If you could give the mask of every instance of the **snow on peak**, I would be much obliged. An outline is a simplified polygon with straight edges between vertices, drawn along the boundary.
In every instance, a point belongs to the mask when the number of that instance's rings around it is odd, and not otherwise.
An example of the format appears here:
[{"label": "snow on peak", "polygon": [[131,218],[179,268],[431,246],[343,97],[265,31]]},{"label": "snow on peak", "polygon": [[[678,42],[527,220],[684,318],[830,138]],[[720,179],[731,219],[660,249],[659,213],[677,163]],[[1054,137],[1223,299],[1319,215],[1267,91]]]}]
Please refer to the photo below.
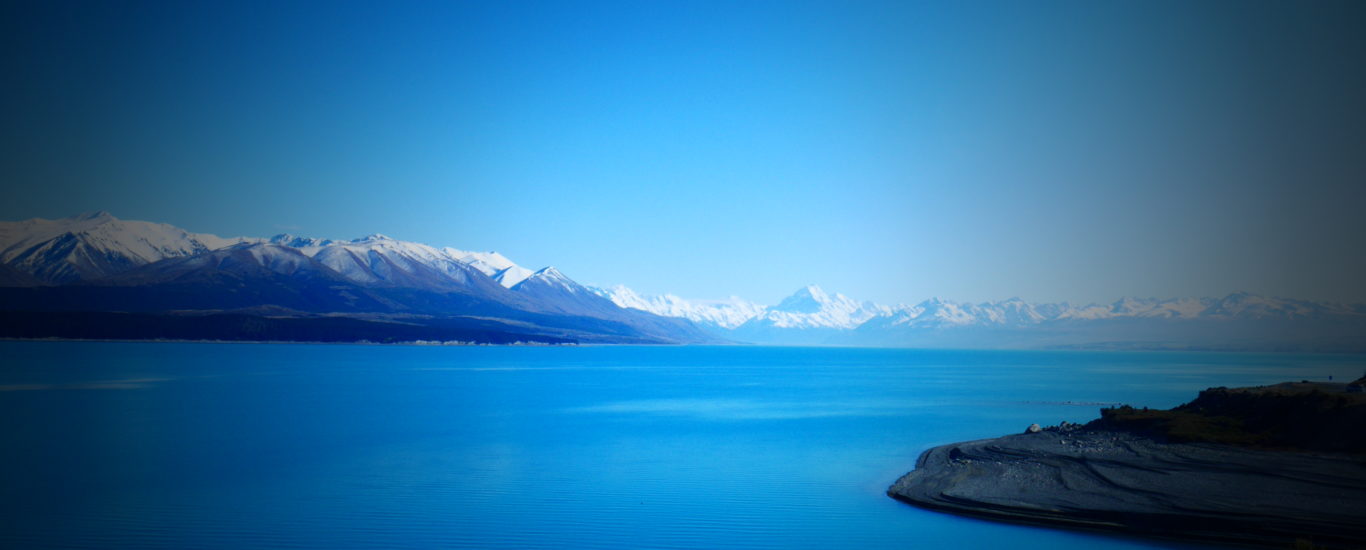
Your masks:
[{"label": "snow on peak", "polygon": [[307,256],[314,258],[353,281],[366,284],[381,283],[424,286],[467,286],[474,283],[471,278],[480,278],[480,273],[506,288],[519,283],[532,273],[496,252],[471,252],[449,247],[438,248],[425,244],[398,240],[383,234],[375,233],[364,237],[343,241],[301,237],[285,234],[272,237],[269,242],[295,248]]},{"label": "snow on peak", "polygon": [[872,318],[890,313],[890,308],[867,302],[859,302],[838,293],[832,295],[815,285],[809,285],[796,292],[762,314],[754,321],[782,328],[829,328],[852,329]]},{"label": "snow on peak", "polygon": [[494,280],[498,282],[507,289],[515,286],[534,274],[535,273],[531,270],[514,264],[498,271],[493,276]]},{"label": "snow on peak", "polygon": [[937,297],[933,297],[913,306],[898,311],[890,320],[890,324],[920,327],[934,327],[957,326],[972,324],[977,320],[978,309],[970,304],[962,304],[950,302]]},{"label": "snow on peak", "polygon": [[733,329],[758,316],[766,310],[765,306],[753,303],[733,296],[724,300],[689,300],[670,294],[644,296],[623,285],[617,285],[610,288],[589,287],[591,291],[610,300],[619,307],[636,309],[668,317],[681,317],[700,324],[709,325],[725,329]]},{"label": "snow on peak", "polygon": [[271,243],[243,243],[229,248],[246,252],[258,265],[277,273],[288,275],[307,269],[311,266],[307,257],[296,249]]},{"label": "snow on peak", "polygon": [[798,313],[818,313],[824,308],[833,304],[840,305],[852,304],[856,307],[856,303],[837,293],[833,298],[817,285],[809,285],[800,289],[780,302],[771,310]]},{"label": "snow on peak", "polygon": [[394,239],[386,235],[378,233],[374,233],[351,241],[353,243],[364,243],[380,241],[390,241],[399,242]]},{"label": "snow on peak", "polygon": [[627,308],[632,308],[659,314],[651,307],[651,300],[647,299],[625,285],[618,284],[609,288],[590,286],[590,290],[597,294],[614,302],[620,307]]},{"label": "snow on peak", "polygon": [[302,237],[286,233],[273,236],[266,242],[298,249],[301,248],[326,246],[332,244],[332,240],[317,238]]},{"label": "snow on peak", "polygon": [[548,266],[538,270],[534,271],[532,275],[528,278],[532,278],[543,281],[568,282],[572,282],[569,278],[553,266]]},{"label": "snow on peak", "polygon": [[408,286],[464,287],[475,283],[480,274],[509,289],[529,277],[533,272],[516,264],[497,252],[471,252],[450,247],[439,248],[420,243],[400,240],[378,233],[348,240],[337,240],[296,236],[286,232],[262,241],[295,249],[307,256],[315,259],[352,281],[367,284],[381,283]]},{"label": "snow on peak", "polygon": [[1034,304],[1015,298],[1003,301],[976,304],[952,302],[934,298],[909,307],[896,308],[891,316],[879,322],[879,326],[900,325],[909,327],[936,328],[959,326],[1026,326],[1051,321],[1091,321],[1108,319],[1145,318],[1184,320],[1193,319],[1289,319],[1328,315],[1358,315],[1351,307],[1266,297],[1245,293],[1235,293],[1221,299],[1199,298],[1183,298],[1165,299],[1124,297],[1108,305],[1091,304],[1076,306],[1066,302]]},{"label": "snow on peak", "polygon": [[510,287],[515,290],[522,290],[533,286],[557,288],[572,293],[577,293],[581,291],[590,292],[586,288],[566,276],[553,266],[549,266],[536,271]]},{"label": "snow on peak", "polygon": [[798,291],[796,294],[803,294],[818,302],[826,302],[830,300],[829,296],[822,288],[814,284],[806,286]]},{"label": "snow on peak", "polygon": [[90,221],[96,221],[100,222],[111,221],[117,221],[117,218],[107,211],[99,210],[100,211],[89,212],[78,214],[65,219],[79,222]]},{"label": "snow on peak", "polygon": [[499,270],[507,269],[516,265],[516,264],[496,251],[491,251],[487,252],[471,252],[466,254],[466,257],[479,260]]},{"label": "snow on peak", "polygon": [[45,281],[58,283],[104,277],[165,259],[195,255],[244,243],[268,243],[293,249],[326,265],[354,282],[443,287],[484,285],[477,280],[488,276],[488,282],[511,288],[533,274],[497,252],[471,252],[397,240],[380,233],[345,241],[305,237],[285,233],[268,238],[223,238],[207,234],[195,234],[167,224],[120,220],[107,212],[97,211],[54,220],[32,219],[15,222],[0,222],[0,261]]},{"label": "snow on peak", "polygon": [[474,267],[492,278],[506,288],[512,287],[534,274],[533,270],[521,267],[497,252],[467,252],[446,248],[447,253]]},{"label": "snow on peak", "polygon": [[443,255],[470,266],[493,279],[505,288],[511,288],[531,276],[534,272],[515,263],[496,251],[480,252],[471,252],[449,247],[445,247],[438,250]]},{"label": "snow on peak", "polygon": [[[551,266],[534,272],[516,264],[498,252],[472,252],[398,240],[378,233],[346,242],[281,234],[268,239],[226,238],[189,232],[167,224],[121,220],[103,210],[52,220],[37,218],[0,224],[0,262],[44,281],[60,283],[105,277],[161,260],[194,256],[238,245],[267,243],[296,251],[303,257],[313,258],[355,282],[442,287],[477,285],[511,288],[530,283],[560,287],[576,293],[583,290],[625,307],[729,329],[752,323],[773,328],[822,328],[851,329],[874,320],[876,326],[941,327],[974,326],[1024,326],[1053,321],[1063,322],[1125,318],[1185,319],[1292,319],[1331,315],[1366,315],[1366,306],[1327,304],[1234,292],[1222,298],[1123,298],[1107,304],[1031,303],[1016,297],[996,302],[954,302],[935,297],[916,304],[890,307],[854,300],[811,283],[770,307],[732,297],[725,300],[688,300],[671,294],[641,295],[624,286],[586,289]],[[300,257],[259,246],[252,254],[271,254],[268,264],[284,269],[297,269]]]},{"label": "snow on peak", "polygon": [[101,278],[164,259],[193,255],[251,240],[242,238],[226,239],[212,235],[191,233],[167,224],[121,220],[101,211],[54,220],[32,219],[16,222],[0,222],[0,261],[45,281],[60,283]]},{"label": "snow on peak", "polygon": [[1296,318],[1309,317],[1326,313],[1340,313],[1340,309],[1328,305],[1296,300],[1261,296],[1244,292],[1235,292],[1221,299],[1207,300],[1207,307],[1200,315],[1216,318],[1246,318],[1253,319],[1276,318]]}]

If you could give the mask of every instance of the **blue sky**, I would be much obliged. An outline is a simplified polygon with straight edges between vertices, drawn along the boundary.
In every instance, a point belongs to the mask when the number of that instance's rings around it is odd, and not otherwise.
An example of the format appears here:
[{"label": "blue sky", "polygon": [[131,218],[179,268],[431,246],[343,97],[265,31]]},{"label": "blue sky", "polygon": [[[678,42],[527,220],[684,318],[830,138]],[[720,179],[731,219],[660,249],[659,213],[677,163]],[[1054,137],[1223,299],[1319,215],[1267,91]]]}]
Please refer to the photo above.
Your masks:
[{"label": "blue sky", "polygon": [[93,209],[229,236],[280,232],[345,239],[376,232],[432,244],[501,252],[529,268],[553,264],[579,281],[701,298],[737,295],[770,304],[808,282],[864,299],[898,303],[926,298],[1106,301],[1122,296],[1220,295],[1236,290],[1305,298],[1366,301],[1366,203],[1365,10],[1351,3],[1167,2],[855,2],[399,3],[174,3],[138,5],[9,3],[3,7],[3,70],[16,77],[3,93],[4,219],[59,217]]}]

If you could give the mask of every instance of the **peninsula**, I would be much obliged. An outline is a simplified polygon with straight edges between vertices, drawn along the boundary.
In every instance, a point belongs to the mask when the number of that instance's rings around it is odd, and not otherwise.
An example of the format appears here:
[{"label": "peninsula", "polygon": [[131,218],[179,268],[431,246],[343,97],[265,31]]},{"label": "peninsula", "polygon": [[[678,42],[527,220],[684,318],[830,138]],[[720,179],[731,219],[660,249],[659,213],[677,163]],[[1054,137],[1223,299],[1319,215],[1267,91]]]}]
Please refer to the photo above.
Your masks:
[{"label": "peninsula", "polygon": [[1193,401],[1168,411],[1121,407],[1101,409],[1101,418],[1084,425],[1068,424],[1044,428],[1034,425],[1021,434],[935,447],[921,454],[914,469],[887,490],[890,497],[927,509],[997,520],[1198,541],[1287,548],[1366,548],[1366,397],[1366,378],[1347,384],[1299,382],[1247,388],[1210,388]]}]

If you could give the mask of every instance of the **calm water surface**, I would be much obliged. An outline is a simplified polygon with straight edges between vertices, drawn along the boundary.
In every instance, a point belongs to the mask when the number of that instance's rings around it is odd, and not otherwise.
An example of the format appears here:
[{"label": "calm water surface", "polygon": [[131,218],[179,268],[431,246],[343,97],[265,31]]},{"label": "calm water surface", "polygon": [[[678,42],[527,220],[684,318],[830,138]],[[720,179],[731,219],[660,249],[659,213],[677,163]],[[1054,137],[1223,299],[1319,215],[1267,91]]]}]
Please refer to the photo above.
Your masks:
[{"label": "calm water surface", "polygon": [[0,342],[0,547],[257,548],[992,548],[1178,548],[1191,546],[992,523],[923,511],[891,500],[882,493],[930,445],[1016,433],[1032,422],[1087,421],[1103,402],[1172,407],[1206,387],[1272,383],[1289,379],[1355,379],[1366,365],[1363,356],[1261,354],[944,351],[738,347],[592,347],[562,348]]}]

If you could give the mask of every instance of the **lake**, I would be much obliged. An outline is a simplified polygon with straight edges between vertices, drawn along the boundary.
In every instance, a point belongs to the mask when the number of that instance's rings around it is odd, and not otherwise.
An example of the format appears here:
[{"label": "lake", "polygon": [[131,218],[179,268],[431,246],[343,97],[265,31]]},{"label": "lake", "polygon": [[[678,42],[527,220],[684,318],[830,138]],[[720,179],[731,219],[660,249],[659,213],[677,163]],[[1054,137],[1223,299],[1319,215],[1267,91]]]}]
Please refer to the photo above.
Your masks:
[{"label": "lake", "polygon": [[457,347],[171,343],[0,342],[0,496],[0,547],[256,548],[1193,548],[1197,546],[985,522],[921,510],[887,498],[884,492],[928,446],[1020,432],[1030,423],[1088,422],[1102,404],[1123,403],[1166,408],[1192,399],[1199,389],[1304,379],[1348,381],[1363,375],[1366,356],[1272,354],[960,351],[749,347]]}]

